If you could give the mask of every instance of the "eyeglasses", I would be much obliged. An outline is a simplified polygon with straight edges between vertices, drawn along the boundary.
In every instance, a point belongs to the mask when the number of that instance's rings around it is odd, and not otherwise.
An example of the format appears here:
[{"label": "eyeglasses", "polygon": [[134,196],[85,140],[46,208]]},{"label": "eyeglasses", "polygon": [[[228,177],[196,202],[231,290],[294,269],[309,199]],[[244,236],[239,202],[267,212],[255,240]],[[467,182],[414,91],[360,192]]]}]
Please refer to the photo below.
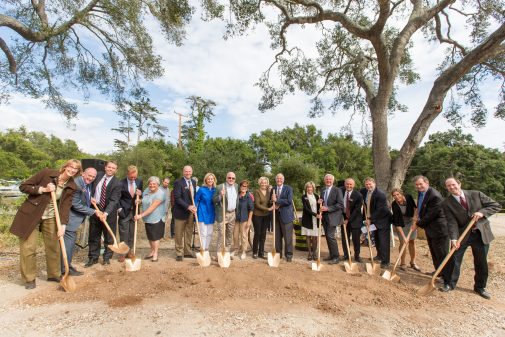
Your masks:
[{"label": "eyeglasses", "polygon": [[227,177],[227,179],[233,180],[237,179],[234,177]]}]

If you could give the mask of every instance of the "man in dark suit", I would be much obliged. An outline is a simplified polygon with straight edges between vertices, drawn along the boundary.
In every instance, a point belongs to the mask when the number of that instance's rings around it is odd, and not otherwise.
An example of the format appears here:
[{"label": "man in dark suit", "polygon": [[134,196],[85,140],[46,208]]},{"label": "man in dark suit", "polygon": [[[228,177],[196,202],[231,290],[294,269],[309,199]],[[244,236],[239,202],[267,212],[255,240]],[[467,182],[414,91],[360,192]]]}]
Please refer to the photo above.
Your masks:
[{"label": "man in dark suit", "polygon": [[391,214],[387,203],[387,199],[385,193],[376,187],[375,179],[368,177],[364,181],[366,192],[364,199],[366,221],[367,226],[374,224],[376,228],[375,235],[375,244],[377,252],[377,259],[381,261],[381,268],[388,268],[390,264],[390,234],[391,230],[390,225],[390,216]]},{"label": "man in dark suit", "polygon": [[[69,266],[69,274],[72,276],[79,276],[84,274],[76,269],[72,264],[72,260],[76,238],[77,231],[79,227],[84,221],[87,216],[91,216],[95,214],[99,217],[102,217],[102,211],[97,211],[91,206],[92,190],[92,183],[95,179],[97,175],[96,169],[90,167],[83,171],[82,176],[74,178],[77,188],[73,196],[71,210],[70,208],[69,220],[65,228],[64,240],[68,264]],[[62,261],[62,274],[65,272],[63,260]]]},{"label": "man in dark suit", "polygon": [[96,214],[90,217],[89,240],[88,239],[89,246],[88,261],[84,267],[90,267],[98,262],[101,246],[101,237],[103,234],[104,240],[103,265],[109,265],[113,254],[108,245],[113,244],[113,240],[101,220],[106,220],[113,232],[116,232],[117,220],[117,210],[119,206],[120,192],[121,186],[119,180],[114,176],[117,170],[117,163],[114,161],[107,161],[105,167],[105,172],[100,172],[95,179],[93,186],[93,195],[98,207],[103,213],[100,219]]},{"label": "man in dark suit", "polygon": [[288,185],[284,185],[284,177],[282,173],[278,173],[275,178],[276,182],[276,186],[272,190],[272,200],[275,204],[276,212],[276,223],[274,224],[275,228],[276,241],[275,243],[276,251],[280,253],[281,257],[283,256],[283,252],[282,248],[284,239],[284,253],[287,262],[291,262],[293,255],[293,222],[294,218],[293,199],[293,193],[292,188]]},{"label": "man in dark suit", "polygon": [[323,260],[329,261],[329,264],[339,264],[339,257],[338,244],[335,235],[336,227],[343,222],[343,212],[344,208],[343,201],[343,197],[341,189],[334,186],[334,176],[330,174],[325,174],[324,181],[325,186],[321,191],[322,205],[321,209],[322,213],[322,222],[329,251],[329,256]]},{"label": "man in dark suit", "polygon": [[[351,178],[346,178],[344,185],[345,190],[343,199],[344,207],[344,213],[343,211],[344,221],[343,225],[348,234],[349,246],[352,239],[354,250],[354,260],[357,262],[361,262],[360,255],[360,243],[361,227],[363,223],[362,207],[363,205],[363,196],[359,192],[354,190],[355,186],[355,181]],[[342,232],[342,242],[344,254],[344,259],[349,259],[349,254],[345,240],[345,236]],[[342,231],[344,230],[343,226]]]},{"label": "man in dark suit", "polygon": [[182,261],[183,257],[194,257],[191,250],[191,240],[194,229],[194,215],[196,212],[196,207],[192,204],[191,191],[191,186],[194,194],[196,190],[196,182],[192,179],[193,170],[191,166],[185,166],[183,169],[183,176],[179,179],[175,180],[173,189],[174,197],[174,204],[172,216],[175,218],[175,239],[176,261]]},{"label": "man in dark suit", "polygon": [[[487,254],[489,249],[489,244],[494,238],[490,226],[489,217],[498,212],[502,208],[498,203],[479,191],[461,189],[461,184],[459,180],[452,177],[445,180],[445,185],[448,191],[451,195],[445,199],[442,205],[447,221],[451,245],[457,249],[454,254],[454,267],[452,272],[449,286],[454,289],[458,281],[463,257],[467,248],[471,247],[474,260],[475,272],[474,283],[474,291],[483,298],[490,299],[491,295],[485,290],[487,282],[488,274]],[[460,244],[456,243],[459,237],[465,229],[472,218],[476,219],[476,222],[471,230]]]},{"label": "man in dark suit", "polygon": [[[143,185],[142,181],[138,176],[138,170],[136,166],[132,165],[127,168],[127,177],[120,181],[121,188],[120,192],[121,194],[119,202],[119,232],[120,240],[126,243],[129,247],[133,247],[135,224],[134,215],[135,217],[135,200],[137,195],[141,197],[143,189]],[[125,258],[125,255],[120,255],[118,259],[119,262],[124,262]]]},{"label": "man in dark suit", "polygon": [[[418,220],[412,227],[412,231],[415,231],[417,227],[422,227],[425,231],[429,248],[435,269],[438,269],[441,263],[448,253],[449,249],[449,239],[447,223],[442,206],[443,199],[440,193],[435,189],[429,186],[429,180],[425,177],[420,175],[413,178],[414,186],[418,192],[417,208],[418,212]],[[450,284],[450,279],[453,268],[453,258],[451,257],[441,273],[445,285],[439,290],[444,291],[451,291]]]}]

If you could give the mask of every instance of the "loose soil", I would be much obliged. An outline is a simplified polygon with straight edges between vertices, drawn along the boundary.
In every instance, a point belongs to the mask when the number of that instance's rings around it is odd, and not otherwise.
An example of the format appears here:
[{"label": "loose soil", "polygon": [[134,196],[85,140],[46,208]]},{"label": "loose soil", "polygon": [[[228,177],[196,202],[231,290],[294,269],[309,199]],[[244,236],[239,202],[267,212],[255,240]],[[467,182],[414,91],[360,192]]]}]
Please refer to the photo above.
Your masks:
[{"label": "loose soil", "polygon": [[[123,265],[114,259],[110,266],[96,265],[88,269],[82,268],[88,251],[77,251],[74,265],[86,275],[74,278],[78,289],[72,293],[65,293],[57,284],[46,281],[43,251],[38,254],[39,277],[36,290],[25,290],[19,276],[17,251],[6,249],[0,250],[0,323],[2,336],[142,336],[405,336],[505,336],[505,216],[494,216],[491,221],[498,239],[492,242],[489,254],[490,275],[487,289],[493,296],[491,300],[482,299],[473,292],[473,260],[469,249],[465,257],[462,273],[457,290],[447,293],[435,292],[425,298],[416,294],[418,289],[429,282],[430,276],[412,270],[398,271],[402,281],[394,283],[366,274],[364,263],[359,265],[361,273],[354,275],[346,273],[342,264],[334,266],[325,264],[320,272],[312,271],[305,252],[296,251],[292,264],[281,261],[280,268],[270,268],[265,260],[253,260],[250,253],[246,260],[233,260],[229,269],[221,269],[215,261],[209,268],[200,268],[195,259],[186,259],[182,262],[176,262],[172,239],[162,241],[161,254],[157,263],[143,261],[139,272],[126,272]],[[425,241],[417,240],[418,264],[425,273],[433,270]],[[137,256],[148,254],[148,244],[142,234]],[[369,258],[368,248],[362,246],[362,257]],[[392,252],[392,262],[397,256],[397,247]],[[267,235],[267,249],[273,236]],[[327,250],[323,245],[323,257]]]}]

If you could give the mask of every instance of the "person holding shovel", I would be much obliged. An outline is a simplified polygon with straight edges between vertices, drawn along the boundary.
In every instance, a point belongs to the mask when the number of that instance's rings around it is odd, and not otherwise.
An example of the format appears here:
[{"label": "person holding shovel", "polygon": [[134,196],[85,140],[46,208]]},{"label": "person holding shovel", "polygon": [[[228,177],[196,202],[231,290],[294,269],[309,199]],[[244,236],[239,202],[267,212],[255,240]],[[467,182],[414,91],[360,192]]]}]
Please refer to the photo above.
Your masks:
[{"label": "person holding shovel", "polygon": [[248,191],[249,183],[246,179],[240,182],[239,187],[238,204],[236,210],[236,220],[235,231],[234,236],[238,236],[239,245],[240,257],[241,261],[245,259],[248,245],[248,239],[249,231],[252,221],[253,210],[254,206],[253,195]]},{"label": "person holding shovel", "polygon": [[258,182],[259,188],[253,191],[254,205],[252,221],[254,227],[253,248],[253,258],[255,259],[259,258],[266,259],[264,252],[264,249],[266,237],[266,233],[270,225],[270,213],[273,209],[273,205],[271,205],[268,187],[269,187],[269,181],[267,177],[259,177]]},{"label": "person holding shovel", "polygon": [[310,261],[316,259],[317,244],[318,236],[318,225],[317,216],[320,210],[319,195],[315,194],[315,182],[309,181],[304,185],[305,192],[302,196],[302,201],[303,209],[302,213],[301,230],[302,235],[306,236],[306,239],[308,251],[308,255],[307,259]]},{"label": "person holding shovel", "polygon": [[164,237],[166,209],[165,208],[165,193],[160,188],[160,178],[153,176],[148,179],[148,188],[143,191],[142,198],[142,212],[133,218],[136,220],[144,219],[146,233],[151,249],[150,253],[144,259],[151,260],[153,263],[158,261],[159,240]]},{"label": "person holding shovel", "polygon": [[196,183],[192,178],[193,170],[191,166],[188,165],[183,167],[183,176],[179,179],[175,180],[173,189],[174,197],[174,203],[172,215],[175,220],[175,239],[176,261],[183,261],[183,256],[191,258],[196,257],[192,254],[191,245],[191,239],[193,235],[194,227],[194,215],[196,212],[196,208],[192,203],[191,190],[195,191]]},{"label": "person holding shovel", "polygon": [[29,196],[20,207],[14,218],[10,232],[20,238],[20,270],[26,289],[33,289],[37,286],[35,280],[37,272],[36,261],[37,240],[38,232],[42,232],[46,256],[47,280],[53,282],[60,282],[61,270],[60,246],[58,238],[64,235],[65,226],[58,232],[56,222],[54,208],[51,198],[51,192],[55,192],[58,203],[59,216],[63,224],[67,224],[74,194],[77,187],[72,177],[81,172],[81,162],[71,158],[59,170],[49,169],[43,169],[20,184],[20,191]]},{"label": "person holding shovel", "polygon": [[275,178],[276,185],[272,190],[271,199],[275,206],[276,218],[276,223],[274,224],[275,236],[275,245],[276,251],[280,254],[282,259],[283,253],[283,241],[284,243],[284,255],[287,262],[291,262],[293,255],[293,222],[294,218],[293,199],[293,189],[288,185],[283,184],[285,179],[283,173],[278,173]]},{"label": "person holding shovel", "polygon": [[339,264],[339,257],[338,244],[335,235],[337,226],[342,222],[343,216],[342,214],[343,210],[343,196],[340,188],[333,186],[335,178],[332,174],[325,174],[324,181],[325,186],[321,191],[321,197],[322,207],[321,207],[323,218],[322,216],[322,221],[329,252],[329,256],[323,260],[328,262],[330,264]]},{"label": "person holding shovel", "polygon": [[[360,246],[361,228],[364,219],[361,211],[363,204],[363,195],[358,191],[354,190],[355,186],[355,181],[351,178],[347,178],[344,183],[344,188],[345,188],[343,201],[344,205],[344,213],[343,211],[345,229],[348,234],[348,243],[350,246],[351,238],[352,240],[354,252],[354,262],[361,263],[360,252]],[[347,251],[347,245],[345,242],[345,235],[342,235],[342,241],[344,256],[344,260],[348,260],[350,252]]]},{"label": "person holding shovel", "polygon": [[[400,252],[404,243],[407,241],[410,258],[410,267],[417,271],[421,271],[416,262],[416,249],[415,240],[417,236],[417,230],[412,232],[409,238],[406,237],[410,231],[417,211],[417,207],[413,198],[410,194],[404,194],[400,188],[394,188],[391,192],[392,197],[394,199],[391,206],[393,215],[392,219],[393,225],[397,231],[400,242],[399,248]],[[405,271],[407,266],[406,261],[407,252],[404,249],[400,262],[400,269]]]},{"label": "person holding shovel", "polygon": [[[217,186],[213,197],[213,201],[215,206],[215,217],[217,224],[217,252],[221,252],[221,247],[223,243],[223,235],[225,235],[225,245],[227,250],[229,252],[233,242],[234,248],[238,248],[238,242],[235,242],[233,236],[236,219],[236,210],[238,203],[238,185],[236,182],[236,176],[234,172],[228,172],[226,175],[226,182]],[[223,207],[225,207],[225,217],[223,220]],[[236,252],[234,250],[231,254],[232,260]],[[226,198],[223,206],[223,196]]]},{"label": "person holding shovel", "polygon": [[213,230],[215,219],[215,209],[212,198],[216,189],[216,176],[212,173],[207,173],[204,177],[204,185],[199,188],[194,198],[195,205],[197,206],[197,215],[199,223],[197,225],[199,225],[202,242],[200,243],[205,251],[208,251],[212,238]]}]

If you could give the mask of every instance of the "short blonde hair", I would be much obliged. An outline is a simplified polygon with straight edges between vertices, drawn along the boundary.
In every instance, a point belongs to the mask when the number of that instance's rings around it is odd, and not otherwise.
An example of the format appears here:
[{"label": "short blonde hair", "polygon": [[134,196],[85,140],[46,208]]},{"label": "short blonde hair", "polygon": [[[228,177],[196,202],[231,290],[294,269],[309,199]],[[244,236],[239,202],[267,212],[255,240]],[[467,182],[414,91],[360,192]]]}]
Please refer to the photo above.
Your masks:
[{"label": "short blonde hair", "polygon": [[262,181],[266,181],[267,185],[271,184],[269,183],[269,179],[267,177],[263,176],[259,178],[258,181],[258,185],[260,185]]},{"label": "short blonde hair", "polygon": [[214,179],[213,187],[216,187],[217,183],[217,181],[216,177],[212,172],[211,174],[210,172],[205,175],[203,180],[206,185],[207,183],[207,179],[212,176]]},{"label": "short blonde hair", "polygon": [[305,192],[307,191],[307,187],[312,186],[313,190],[314,193],[316,188],[315,185],[316,184],[312,181],[308,181],[310,182],[305,183],[304,188]]}]

